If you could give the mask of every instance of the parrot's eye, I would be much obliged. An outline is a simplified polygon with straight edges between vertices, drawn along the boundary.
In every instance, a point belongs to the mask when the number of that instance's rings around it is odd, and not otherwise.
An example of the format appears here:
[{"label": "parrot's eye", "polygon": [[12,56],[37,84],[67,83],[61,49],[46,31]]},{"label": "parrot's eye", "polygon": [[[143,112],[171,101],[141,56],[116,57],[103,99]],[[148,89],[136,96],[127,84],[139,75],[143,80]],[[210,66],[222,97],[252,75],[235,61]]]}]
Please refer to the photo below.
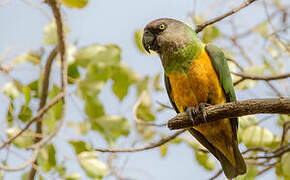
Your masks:
[{"label": "parrot's eye", "polygon": [[159,25],[158,24],[158,29],[161,31],[165,30],[167,27],[167,25],[163,23]]}]

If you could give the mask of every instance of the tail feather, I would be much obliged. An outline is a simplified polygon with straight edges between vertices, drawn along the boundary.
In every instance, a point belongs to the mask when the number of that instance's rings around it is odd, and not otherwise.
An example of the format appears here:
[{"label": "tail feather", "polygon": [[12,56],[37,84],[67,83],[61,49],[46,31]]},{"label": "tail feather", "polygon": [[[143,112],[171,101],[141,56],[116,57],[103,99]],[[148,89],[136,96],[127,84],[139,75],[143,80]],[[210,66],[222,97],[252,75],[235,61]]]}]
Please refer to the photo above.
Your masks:
[{"label": "tail feather", "polygon": [[214,155],[220,162],[225,175],[227,178],[231,179],[239,175],[246,173],[246,165],[242,156],[238,148],[238,144],[237,144],[236,140],[233,139],[232,145],[235,159],[235,165],[234,165],[231,163],[230,162],[223,153],[222,153],[209,142],[201,133],[196,130],[192,128],[190,128],[189,131],[196,139]]}]

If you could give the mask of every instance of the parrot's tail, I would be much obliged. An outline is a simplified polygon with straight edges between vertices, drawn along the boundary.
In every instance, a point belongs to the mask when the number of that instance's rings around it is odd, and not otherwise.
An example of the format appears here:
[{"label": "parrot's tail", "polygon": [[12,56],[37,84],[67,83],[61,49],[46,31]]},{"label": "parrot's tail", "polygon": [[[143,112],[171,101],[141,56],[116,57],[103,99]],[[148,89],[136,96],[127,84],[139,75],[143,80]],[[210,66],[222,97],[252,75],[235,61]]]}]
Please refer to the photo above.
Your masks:
[{"label": "parrot's tail", "polygon": [[235,165],[233,165],[223,153],[222,153],[207,140],[201,133],[196,130],[192,128],[190,128],[189,131],[196,139],[214,155],[220,162],[225,175],[228,179],[231,179],[239,175],[246,173],[246,165],[244,160],[240,152],[238,146],[238,142],[237,144],[236,140],[233,140],[232,144],[235,160]]},{"label": "parrot's tail", "polygon": [[235,166],[231,164],[229,160],[219,151],[219,152],[216,157],[220,162],[222,166],[224,173],[226,176],[226,177],[230,179],[242,174],[246,173],[246,165],[244,160],[238,148],[238,144],[235,142],[233,142],[233,146],[232,144],[235,160]]}]

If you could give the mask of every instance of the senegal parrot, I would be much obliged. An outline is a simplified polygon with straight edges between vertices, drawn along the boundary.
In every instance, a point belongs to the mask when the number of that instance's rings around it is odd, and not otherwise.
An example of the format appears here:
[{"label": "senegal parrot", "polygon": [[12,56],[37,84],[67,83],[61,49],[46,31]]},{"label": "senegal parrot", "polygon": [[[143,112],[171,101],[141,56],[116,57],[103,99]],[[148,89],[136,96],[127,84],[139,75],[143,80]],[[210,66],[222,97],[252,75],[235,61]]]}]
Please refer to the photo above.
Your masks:
[{"label": "senegal parrot", "polygon": [[[166,18],[161,18],[151,22],[144,28],[143,43],[144,49],[150,53],[150,50],[157,52],[161,60],[164,70],[164,74],[166,89],[171,103],[177,113],[186,112],[192,108],[188,107],[196,107],[200,108],[200,104],[222,104],[228,102],[236,101],[236,97],[228,65],[222,51],[216,46],[209,44],[204,44],[198,37],[194,30],[186,24],[178,20]],[[237,118],[228,118],[212,122],[207,122],[195,127],[189,128],[189,132],[205,147],[219,160],[223,169],[224,173],[227,178],[231,179],[246,172],[246,164],[239,150],[237,136],[238,123]]]}]

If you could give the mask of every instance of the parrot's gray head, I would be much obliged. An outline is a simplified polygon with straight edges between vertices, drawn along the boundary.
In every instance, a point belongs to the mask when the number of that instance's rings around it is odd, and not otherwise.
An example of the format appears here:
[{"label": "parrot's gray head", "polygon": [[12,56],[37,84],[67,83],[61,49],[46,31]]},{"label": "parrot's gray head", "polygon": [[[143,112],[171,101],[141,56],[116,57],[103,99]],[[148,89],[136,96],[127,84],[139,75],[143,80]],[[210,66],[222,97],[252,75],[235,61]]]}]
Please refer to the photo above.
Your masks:
[{"label": "parrot's gray head", "polygon": [[160,54],[163,50],[168,51],[168,50],[172,50],[174,51],[187,45],[190,41],[187,31],[188,31],[188,27],[182,22],[174,19],[166,18],[162,18],[153,21],[146,25],[144,29],[143,39],[142,40],[144,49],[148,52],[150,53],[150,49],[151,50],[155,51]]}]

